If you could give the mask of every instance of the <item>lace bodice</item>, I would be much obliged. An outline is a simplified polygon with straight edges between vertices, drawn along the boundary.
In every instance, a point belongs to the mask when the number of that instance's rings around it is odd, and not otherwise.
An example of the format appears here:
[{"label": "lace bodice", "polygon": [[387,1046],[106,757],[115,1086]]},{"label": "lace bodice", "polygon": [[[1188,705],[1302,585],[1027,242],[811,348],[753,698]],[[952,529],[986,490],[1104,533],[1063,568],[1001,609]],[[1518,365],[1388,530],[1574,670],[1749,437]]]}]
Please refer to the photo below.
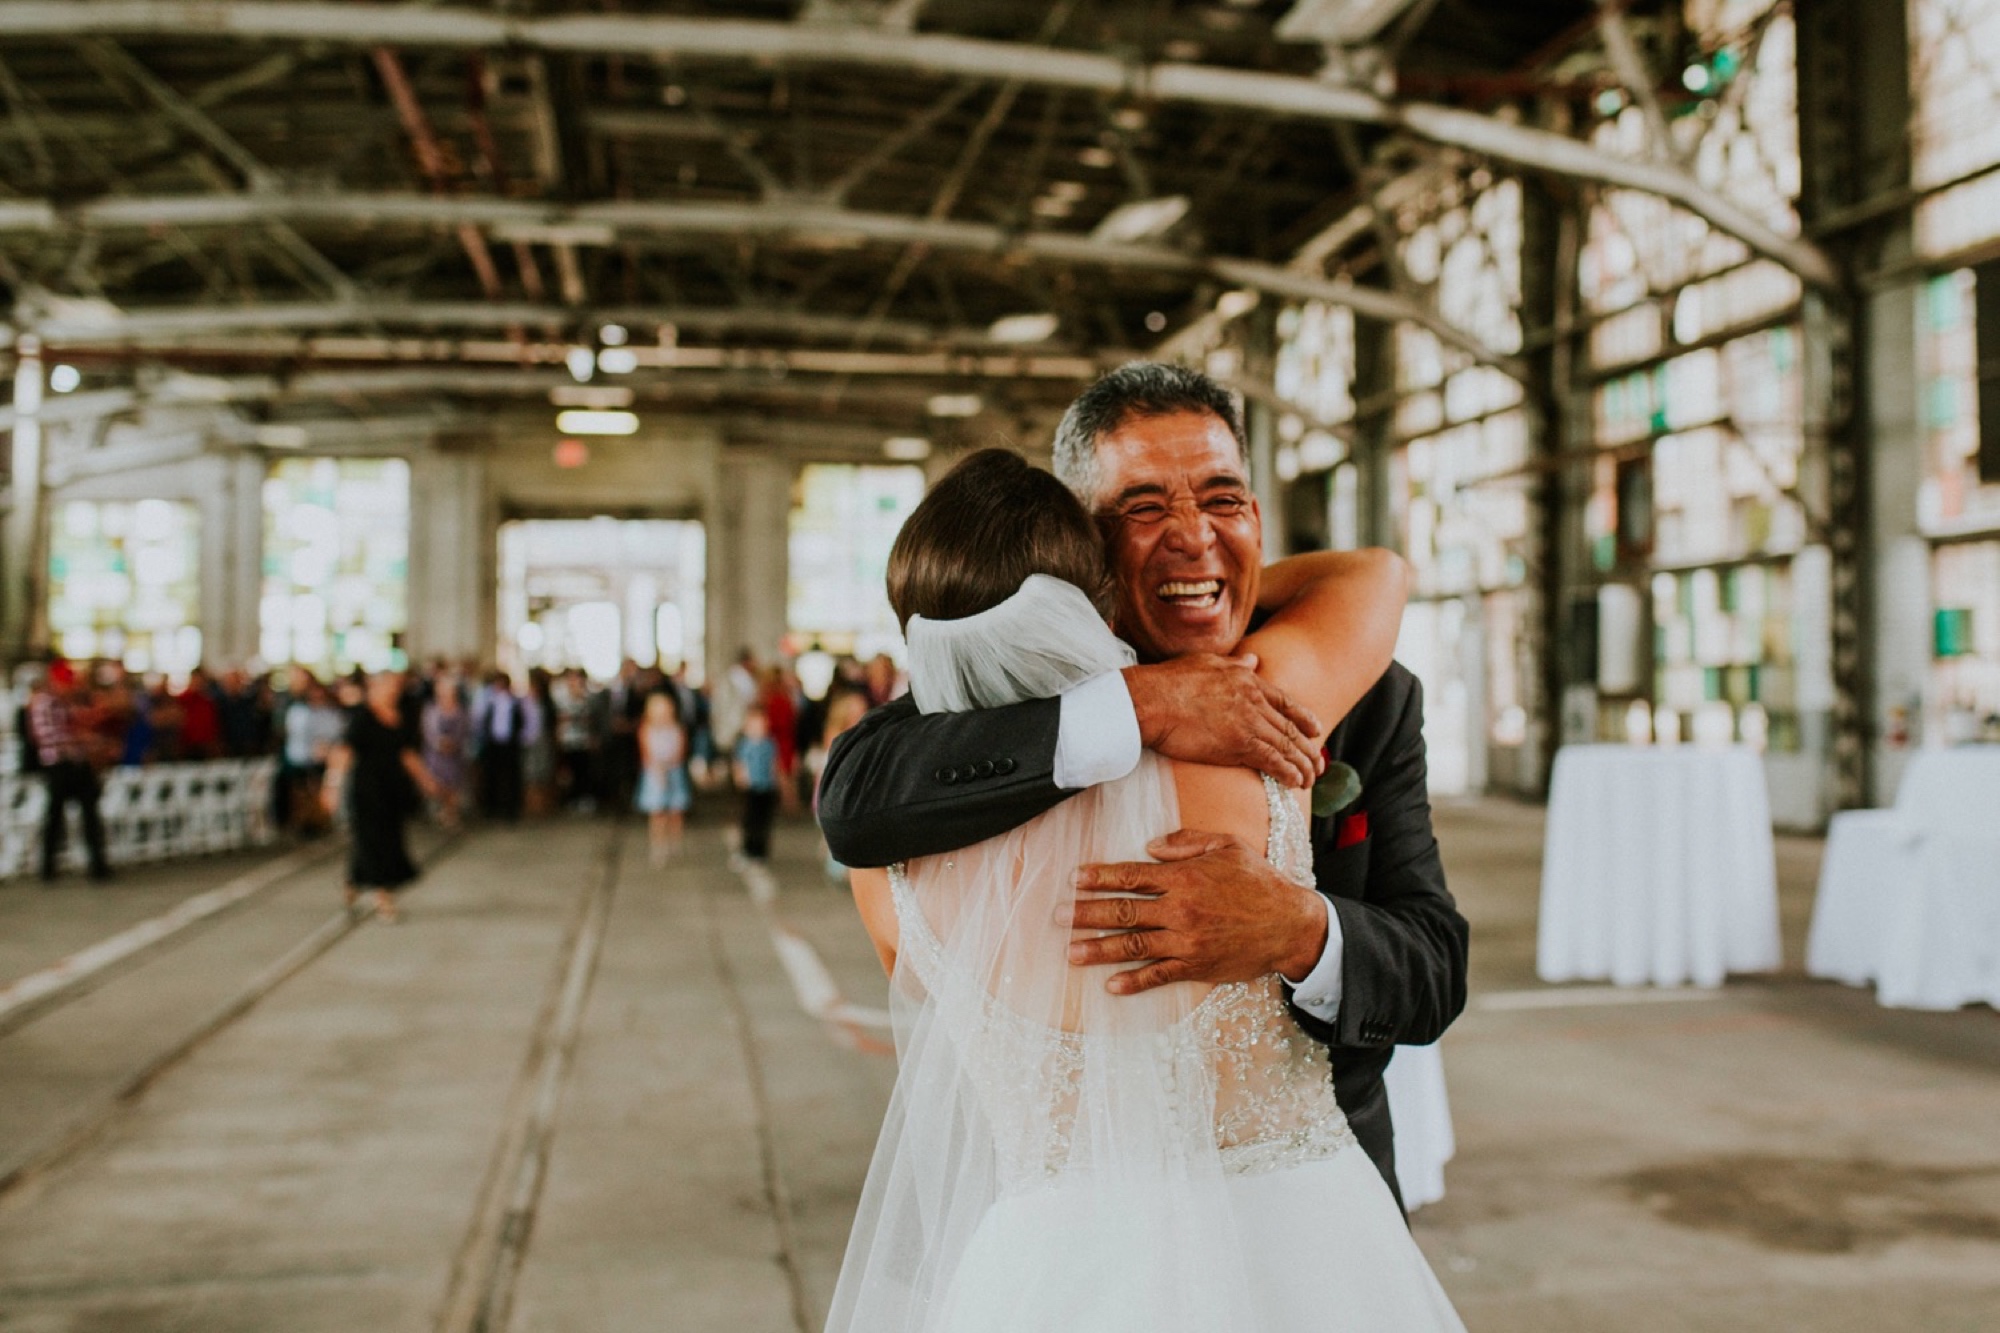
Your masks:
[{"label": "lace bodice", "polygon": [[[1225,1171],[1248,1174],[1326,1157],[1354,1141],[1333,1091],[1327,1049],[1306,1035],[1288,1010],[1279,977],[1189,989],[1185,1015],[1161,1030],[1140,1035],[1054,1027],[1016,1014],[981,986],[946,974],[945,954],[903,866],[889,872],[900,927],[904,980],[922,985],[958,1051],[961,1067],[995,1133],[1001,1190],[1011,1193],[1065,1173],[1088,1169],[1087,1135],[1075,1133],[1080,1116],[1115,1116],[1118,1124],[1151,1124],[1165,1154],[1219,1151]],[[1281,874],[1302,885],[1312,885],[1312,856],[1305,814],[1284,789],[1265,778],[1270,827],[1266,854]],[[1146,1103],[1114,1108],[1093,1104],[1100,1095]],[[1008,886],[991,884],[978,891],[1005,892]]]}]

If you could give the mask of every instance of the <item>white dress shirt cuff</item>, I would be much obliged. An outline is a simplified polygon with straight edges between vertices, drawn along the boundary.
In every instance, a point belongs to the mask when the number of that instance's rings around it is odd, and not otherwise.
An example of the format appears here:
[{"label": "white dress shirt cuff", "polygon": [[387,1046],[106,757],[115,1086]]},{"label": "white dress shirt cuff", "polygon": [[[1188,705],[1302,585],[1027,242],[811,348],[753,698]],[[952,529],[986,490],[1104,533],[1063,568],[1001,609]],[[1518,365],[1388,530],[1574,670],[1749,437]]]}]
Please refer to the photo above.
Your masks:
[{"label": "white dress shirt cuff", "polygon": [[1325,910],[1327,919],[1327,943],[1320,960],[1302,981],[1292,988],[1292,1001],[1301,1010],[1326,1023],[1335,1024],[1343,993],[1343,953],[1344,937],[1338,915],[1324,895],[1316,894]]},{"label": "white dress shirt cuff", "polygon": [[1137,717],[1122,673],[1111,670],[1064,690],[1060,698],[1060,719],[1053,774],[1055,785],[1064,790],[1079,790],[1122,778],[1136,769],[1142,749]]}]

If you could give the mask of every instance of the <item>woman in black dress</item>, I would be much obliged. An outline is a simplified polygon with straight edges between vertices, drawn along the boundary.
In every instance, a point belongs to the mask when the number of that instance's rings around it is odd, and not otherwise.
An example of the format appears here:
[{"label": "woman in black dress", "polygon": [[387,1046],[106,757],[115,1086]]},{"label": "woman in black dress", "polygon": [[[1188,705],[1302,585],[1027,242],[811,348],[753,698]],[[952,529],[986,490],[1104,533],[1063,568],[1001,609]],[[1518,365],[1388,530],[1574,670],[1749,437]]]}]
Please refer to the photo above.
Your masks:
[{"label": "woman in black dress", "polygon": [[351,837],[347,894],[351,905],[364,890],[371,894],[374,911],[384,921],[393,922],[400,916],[393,894],[419,874],[405,843],[404,823],[418,802],[418,793],[435,798],[437,785],[423,765],[418,731],[406,721],[402,707],[402,673],[384,670],[369,678],[363,703],[350,711],[344,740],[329,758],[326,797],[330,808],[345,790]]}]

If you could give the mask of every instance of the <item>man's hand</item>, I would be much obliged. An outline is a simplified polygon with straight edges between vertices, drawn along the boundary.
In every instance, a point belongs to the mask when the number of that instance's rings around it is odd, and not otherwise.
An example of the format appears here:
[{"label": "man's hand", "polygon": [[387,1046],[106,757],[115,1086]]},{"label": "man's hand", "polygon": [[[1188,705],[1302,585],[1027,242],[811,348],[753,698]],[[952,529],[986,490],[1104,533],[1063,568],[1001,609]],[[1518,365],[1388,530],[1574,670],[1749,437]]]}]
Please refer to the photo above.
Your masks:
[{"label": "man's hand", "polygon": [[[1275,971],[1291,979],[1305,979],[1326,948],[1328,907],[1315,891],[1287,881],[1269,862],[1231,836],[1183,830],[1154,841],[1146,849],[1161,862],[1089,865],[1078,869],[1069,961],[1076,965],[1140,962],[1146,965],[1114,974],[1107,986],[1114,994],[1129,995],[1175,981],[1245,982]],[[1090,896],[1108,892],[1139,893],[1139,898]]]},{"label": "man's hand", "polygon": [[1175,760],[1226,767],[1253,768],[1290,787],[1309,788],[1319,771],[1322,758],[1310,739],[1321,732],[1314,714],[1256,674],[1256,656],[1225,657],[1201,653],[1163,663],[1125,668],[1123,675],[1131,695],[1143,746]]}]

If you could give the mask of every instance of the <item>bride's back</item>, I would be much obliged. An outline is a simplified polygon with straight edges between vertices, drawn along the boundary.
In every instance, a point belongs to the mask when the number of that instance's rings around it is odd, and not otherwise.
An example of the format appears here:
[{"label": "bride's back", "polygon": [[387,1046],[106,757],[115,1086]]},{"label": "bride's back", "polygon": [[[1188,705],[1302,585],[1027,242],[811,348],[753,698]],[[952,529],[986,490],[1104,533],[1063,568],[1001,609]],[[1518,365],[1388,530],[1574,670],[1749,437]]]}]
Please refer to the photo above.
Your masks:
[{"label": "bride's back", "polygon": [[941,1054],[966,1082],[979,1120],[990,1128],[1001,1192],[1104,1165],[1113,1141],[1120,1160],[1218,1160],[1225,1171],[1250,1172],[1329,1154],[1348,1141],[1348,1128],[1333,1096],[1325,1049],[1298,1029],[1276,976],[1222,985],[1176,983],[1131,996],[1112,995],[1104,985],[1115,968],[1069,965],[1067,914],[1078,864],[1143,858],[1145,843],[1185,823],[1240,837],[1297,882],[1309,882],[1311,859],[1304,812],[1292,795],[1248,772],[1173,765],[1149,755],[1131,777],[1080,794],[1018,830],[961,851],[911,862],[891,875],[903,942],[896,973],[898,1007],[911,1024],[898,1032],[906,1058]]}]

